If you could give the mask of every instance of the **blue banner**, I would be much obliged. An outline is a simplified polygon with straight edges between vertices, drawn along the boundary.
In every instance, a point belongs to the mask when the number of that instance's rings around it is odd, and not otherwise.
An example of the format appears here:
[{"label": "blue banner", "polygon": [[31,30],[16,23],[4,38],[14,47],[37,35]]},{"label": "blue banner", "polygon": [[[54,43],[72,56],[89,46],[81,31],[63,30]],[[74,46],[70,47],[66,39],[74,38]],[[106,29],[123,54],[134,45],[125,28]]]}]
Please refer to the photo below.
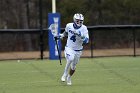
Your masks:
[{"label": "blue banner", "polygon": [[[56,43],[54,39],[54,35],[58,35],[60,32],[61,31],[60,26],[60,14],[58,13],[49,13],[48,16],[48,25],[49,29],[48,38],[49,42],[48,40],[49,44],[49,59],[55,60],[56,58],[56,60],[59,59],[59,56]],[[57,41],[60,53],[60,57],[61,55],[61,42],[59,39],[58,42]]]}]

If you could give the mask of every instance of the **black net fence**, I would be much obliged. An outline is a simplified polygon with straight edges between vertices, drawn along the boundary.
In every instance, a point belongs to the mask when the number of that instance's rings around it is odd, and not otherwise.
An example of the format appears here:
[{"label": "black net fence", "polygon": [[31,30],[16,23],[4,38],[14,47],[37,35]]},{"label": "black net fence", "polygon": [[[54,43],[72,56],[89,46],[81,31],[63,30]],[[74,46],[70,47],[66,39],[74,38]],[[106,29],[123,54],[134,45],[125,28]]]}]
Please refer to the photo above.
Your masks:
[{"label": "black net fence", "polygon": [[[95,57],[99,57],[118,56],[139,56],[140,54],[140,29],[136,27],[134,27],[132,28],[131,26],[119,28],[117,27],[112,28],[110,27],[105,28],[99,27],[93,26],[95,27],[89,27],[88,26],[90,39],[88,44],[84,46],[82,57],[86,57],[90,58]],[[40,50],[41,46],[40,37],[40,30],[36,29],[1,29],[0,32],[0,60],[15,59],[39,59],[41,58],[41,54]],[[48,34],[48,30],[42,30],[44,31],[43,38],[43,58],[49,58],[49,53]],[[61,54],[63,58],[64,56],[64,50],[66,42],[66,38],[65,37],[62,41],[62,49]]]},{"label": "black net fence", "polygon": [[90,32],[92,34],[90,34],[93,40],[89,43],[92,43],[91,48],[92,46],[91,51],[91,57],[98,57],[105,56],[103,57],[110,56],[136,56],[140,55],[140,31],[138,30],[134,30],[130,29],[129,31],[129,29],[125,30],[115,29],[117,30],[98,30],[97,32],[97,30]]},{"label": "black net fence", "polygon": [[0,39],[0,60],[9,59],[30,59],[34,58],[32,59],[38,58],[36,59],[40,58],[40,41],[39,39],[40,35],[40,31],[36,29],[34,30],[28,29],[24,30],[26,29],[12,29],[8,30],[4,29],[5,30],[1,30]]}]

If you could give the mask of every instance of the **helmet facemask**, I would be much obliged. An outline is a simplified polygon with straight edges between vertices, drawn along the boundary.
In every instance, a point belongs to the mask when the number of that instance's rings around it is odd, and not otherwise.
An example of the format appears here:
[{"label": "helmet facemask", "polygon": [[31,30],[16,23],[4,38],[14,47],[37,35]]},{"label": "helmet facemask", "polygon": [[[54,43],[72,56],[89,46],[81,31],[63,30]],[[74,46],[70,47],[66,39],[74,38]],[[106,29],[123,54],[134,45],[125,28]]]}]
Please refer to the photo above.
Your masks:
[{"label": "helmet facemask", "polygon": [[80,27],[81,25],[82,27],[83,21],[84,20],[75,19],[75,21],[76,25]]}]

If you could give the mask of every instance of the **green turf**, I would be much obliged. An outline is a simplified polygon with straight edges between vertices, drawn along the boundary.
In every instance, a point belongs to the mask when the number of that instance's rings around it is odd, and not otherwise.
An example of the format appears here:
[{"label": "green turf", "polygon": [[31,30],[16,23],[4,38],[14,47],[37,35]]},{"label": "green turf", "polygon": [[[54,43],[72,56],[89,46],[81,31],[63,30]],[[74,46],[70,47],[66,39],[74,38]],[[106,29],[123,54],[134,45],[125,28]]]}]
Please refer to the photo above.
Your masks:
[{"label": "green turf", "polygon": [[0,62],[0,93],[139,93],[140,89],[140,57],[112,57],[109,57],[105,58],[95,58],[91,59],[85,58],[80,59],[80,63],[78,63],[76,71],[73,77],[72,76],[72,81],[73,85],[71,86],[67,86],[66,83],[60,81],[60,78],[63,72],[64,67],[66,62],[65,63],[65,59],[62,60],[63,64],[62,66],[59,65],[59,61],[53,60],[42,60],[44,61],[38,60],[21,60],[21,62],[17,62],[17,60],[1,61]]}]

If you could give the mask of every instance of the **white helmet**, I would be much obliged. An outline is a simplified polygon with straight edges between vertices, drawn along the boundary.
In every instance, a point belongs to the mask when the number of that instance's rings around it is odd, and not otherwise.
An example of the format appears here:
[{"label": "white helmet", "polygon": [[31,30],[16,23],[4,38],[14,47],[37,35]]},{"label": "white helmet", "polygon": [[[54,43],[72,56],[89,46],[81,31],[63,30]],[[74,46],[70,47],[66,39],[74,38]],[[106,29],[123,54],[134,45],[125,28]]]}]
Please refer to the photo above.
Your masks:
[{"label": "white helmet", "polygon": [[84,19],[84,16],[82,14],[78,13],[76,13],[75,15],[74,13],[73,19],[74,23],[77,27],[81,27],[83,23]]}]

